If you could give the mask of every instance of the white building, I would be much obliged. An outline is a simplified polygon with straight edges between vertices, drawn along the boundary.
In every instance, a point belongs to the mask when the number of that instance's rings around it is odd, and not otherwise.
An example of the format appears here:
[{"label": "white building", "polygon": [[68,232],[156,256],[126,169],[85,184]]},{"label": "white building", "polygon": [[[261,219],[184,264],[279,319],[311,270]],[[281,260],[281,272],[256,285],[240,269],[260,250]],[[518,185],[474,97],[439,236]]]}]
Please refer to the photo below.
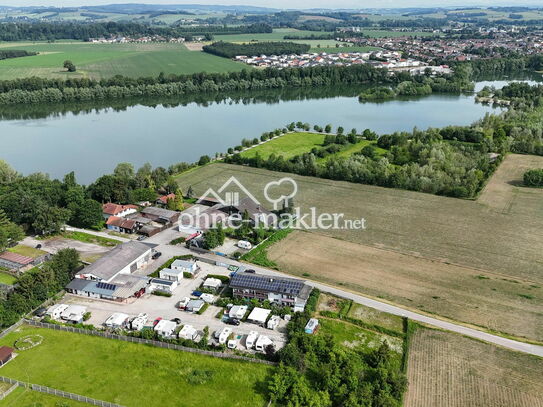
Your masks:
[{"label": "white building", "polygon": [[178,282],[182,280],[183,278],[183,272],[184,271],[167,268],[165,268],[159,272],[160,279],[174,281]]},{"label": "white building", "polygon": [[271,312],[271,310],[255,307],[249,315],[247,319],[247,321],[263,326],[265,326],[266,321]]},{"label": "white building", "polygon": [[176,260],[171,264],[170,268],[176,270],[180,270],[181,272],[185,272],[189,273],[194,276],[198,272],[199,268],[199,267],[196,262],[192,261],[184,260]]},{"label": "white building", "polygon": [[193,326],[189,325],[184,325],[180,332],[179,331],[178,337],[181,339],[193,340],[194,341],[196,340],[198,336],[198,332]]},{"label": "white building", "polygon": [[177,326],[175,322],[167,320],[161,320],[155,325],[154,330],[160,336],[164,338],[168,338],[172,337]]},{"label": "white building", "polygon": [[222,281],[218,279],[214,278],[207,278],[204,282],[202,286],[204,288],[211,289],[216,291],[221,287],[222,283]]},{"label": "white building", "polygon": [[64,304],[55,304],[48,308],[47,312],[46,310],[46,315],[52,319],[53,319],[57,320],[61,318],[62,313],[68,308],[68,305]]},{"label": "white building", "polygon": [[83,322],[83,318],[85,313],[87,312],[87,308],[83,306],[77,305],[70,305],[61,313],[61,319],[71,323],[77,324]]},{"label": "white building", "polygon": [[244,305],[240,306],[241,305],[236,305],[231,308],[230,307],[229,313],[230,314],[228,314],[230,318],[242,319],[247,311],[248,307]]},{"label": "white building", "polygon": [[109,328],[121,328],[125,326],[127,321],[129,317],[129,315],[122,313],[114,313],[105,321],[104,325]]},{"label": "white building", "polygon": [[178,286],[178,281],[166,280],[159,278],[153,278],[150,282],[150,287],[149,287],[151,292],[155,291],[159,291],[167,293],[173,293],[173,292]]}]

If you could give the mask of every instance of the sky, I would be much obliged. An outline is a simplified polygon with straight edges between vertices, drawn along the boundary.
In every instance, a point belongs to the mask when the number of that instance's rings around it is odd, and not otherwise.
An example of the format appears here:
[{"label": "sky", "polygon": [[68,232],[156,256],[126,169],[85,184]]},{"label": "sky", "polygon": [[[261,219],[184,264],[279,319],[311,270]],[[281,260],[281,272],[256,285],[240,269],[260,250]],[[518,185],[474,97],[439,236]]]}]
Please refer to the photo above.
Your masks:
[{"label": "sky", "polygon": [[287,9],[296,8],[389,8],[414,7],[467,6],[519,6],[523,5],[530,6],[543,6],[543,0],[441,0],[437,2],[433,0],[191,0],[185,1],[173,0],[55,0],[0,0],[0,5],[15,6],[54,6],[58,7],[88,5],[114,4],[123,3],[168,4],[208,4],[231,5],[248,5]]}]

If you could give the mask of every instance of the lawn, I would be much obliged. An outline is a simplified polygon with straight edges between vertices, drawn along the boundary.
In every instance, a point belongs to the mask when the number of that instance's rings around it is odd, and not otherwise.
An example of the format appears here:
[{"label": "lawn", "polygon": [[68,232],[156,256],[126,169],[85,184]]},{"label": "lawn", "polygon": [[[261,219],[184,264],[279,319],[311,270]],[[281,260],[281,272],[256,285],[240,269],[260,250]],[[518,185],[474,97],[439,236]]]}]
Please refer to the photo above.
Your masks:
[{"label": "lawn", "polygon": [[374,38],[390,37],[417,36],[417,37],[424,36],[432,36],[436,34],[429,32],[420,32],[416,31],[410,32],[412,31],[404,32],[399,31],[379,30],[363,30],[364,35]]},{"label": "lawn", "polygon": [[360,320],[368,324],[377,325],[401,333],[403,332],[403,321],[401,317],[373,309],[357,303],[353,303],[351,306],[347,315],[348,317]]},{"label": "lawn", "polygon": [[62,236],[66,238],[75,240],[80,241],[86,243],[90,243],[95,244],[106,247],[112,247],[117,245],[121,243],[121,241],[115,239],[107,238],[86,233],[82,232],[74,231],[65,232]]},{"label": "lawn", "polygon": [[[19,58],[8,59],[0,61],[0,80],[34,76],[53,78],[67,78],[80,77],[105,78],[120,75],[136,77],[145,76],[155,76],[162,72],[166,73],[187,74],[206,71],[218,73],[248,69],[246,65],[202,52],[189,51],[183,44],[95,44],[79,42],[36,43],[8,43],[0,43],[0,48],[8,48],[39,52],[39,55]],[[70,60],[77,66],[77,73],[67,73],[62,67],[65,60]]]},{"label": "lawn", "polygon": [[89,404],[51,395],[18,387],[4,399],[0,401],[0,407],[82,407],[89,406]]},{"label": "lawn", "polygon": [[377,349],[385,339],[400,361],[402,353],[402,347],[403,339],[394,337],[371,331],[343,321],[330,319],[319,317],[319,324],[318,335],[328,334],[332,335],[336,343],[345,347],[359,350],[363,352],[368,352]]},{"label": "lawn", "polygon": [[186,352],[169,350],[131,343],[34,327],[25,326],[0,340],[0,344],[11,346],[18,338],[31,334],[39,334],[44,338],[41,345],[25,351],[19,351],[18,357],[2,368],[1,375],[64,390],[106,401],[118,403],[128,407],[148,406],[153,407],[205,406],[214,407],[257,407],[266,405],[266,381],[273,368],[261,364],[223,359]]},{"label": "lawn", "polygon": [[326,161],[330,157],[336,157],[347,158],[356,153],[359,153],[366,146],[370,145],[374,146],[376,151],[377,155],[381,156],[385,156],[388,152],[388,151],[384,149],[377,146],[377,142],[373,141],[363,140],[355,144],[349,144],[346,148],[339,152],[319,160],[320,161]]},{"label": "lawn", "polygon": [[242,157],[255,157],[258,152],[263,159],[267,159],[272,154],[281,155],[286,159],[311,151],[312,148],[322,146],[326,134],[316,133],[294,132],[296,133],[289,133],[254,147],[241,153]]},{"label": "lawn", "polygon": [[506,213],[475,201],[462,200],[408,191],[280,173],[261,169],[221,164],[212,164],[178,177],[182,190],[191,185],[197,197],[210,187],[217,188],[233,175],[262,202],[267,202],[262,192],[267,183],[289,176],[298,183],[298,192],[294,200],[304,213],[314,206],[318,213],[343,213],[346,219],[366,219],[366,230],[333,229],[304,232],[295,231],[267,250],[267,258],[282,270],[301,277],[310,273],[310,278],[334,285],[341,284],[351,290],[416,309],[484,327],[493,330],[543,341],[543,267],[540,249],[543,245],[543,216],[540,199],[526,188],[518,187],[512,205]]},{"label": "lawn", "polygon": [[293,41],[291,40],[284,40],[284,35],[294,35],[302,37],[308,37],[312,35],[320,35],[327,34],[319,31],[304,31],[288,28],[283,28],[281,29],[274,29],[272,33],[235,34],[219,35],[215,35],[214,41],[237,42],[246,42],[257,41],[261,42],[280,41]]},{"label": "lawn", "polygon": [[0,272],[0,283],[8,285],[13,285],[17,280],[17,278],[10,274],[2,272]]},{"label": "lawn", "polygon": [[37,258],[46,254],[47,254],[47,252],[28,246],[20,244],[16,246],[8,249],[8,251],[15,253],[32,258]]}]

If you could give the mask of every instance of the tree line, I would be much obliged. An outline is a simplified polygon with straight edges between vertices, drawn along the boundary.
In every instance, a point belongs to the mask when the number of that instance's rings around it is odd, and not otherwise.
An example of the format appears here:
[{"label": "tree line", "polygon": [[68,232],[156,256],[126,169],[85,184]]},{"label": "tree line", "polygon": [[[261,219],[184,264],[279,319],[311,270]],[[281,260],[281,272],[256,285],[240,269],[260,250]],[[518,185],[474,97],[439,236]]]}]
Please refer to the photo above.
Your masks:
[{"label": "tree line", "polygon": [[242,44],[238,44],[229,42],[220,41],[203,47],[204,51],[211,54],[227,58],[233,58],[240,55],[249,56],[272,55],[299,54],[307,53],[311,49],[310,45],[290,42],[262,42]]},{"label": "tree line", "polygon": [[24,50],[0,50],[0,60],[29,56],[33,56],[39,54],[36,52],[32,52]]},{"label": "tree line", "polygon": [[198,35],[206,35],[258,33],[272,33],[272,27],[264,23],[258,23],[246,25],[227,26],[223,25],[203,26],[158,27],[136,22],[66,22],[44,23],[36,22],[32,23],[22,22],[0,23],[0,41],[50,41],[64,39],[71,39],[85,41],[94,38],[117,36],[147,36],[182,37]]}]

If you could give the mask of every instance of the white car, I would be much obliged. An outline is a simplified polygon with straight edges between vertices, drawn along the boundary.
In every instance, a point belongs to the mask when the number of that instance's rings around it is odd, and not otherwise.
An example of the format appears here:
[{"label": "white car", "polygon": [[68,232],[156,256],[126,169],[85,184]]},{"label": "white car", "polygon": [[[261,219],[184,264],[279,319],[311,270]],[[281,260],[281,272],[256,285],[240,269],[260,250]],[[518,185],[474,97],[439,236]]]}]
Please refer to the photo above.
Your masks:
[{"label": "white car", "polygon": [[238,241],[237,246],[240,248],[248,250],[252,249],[253,246],[252,245],[250,242],[241,240],[242,241]]}]

